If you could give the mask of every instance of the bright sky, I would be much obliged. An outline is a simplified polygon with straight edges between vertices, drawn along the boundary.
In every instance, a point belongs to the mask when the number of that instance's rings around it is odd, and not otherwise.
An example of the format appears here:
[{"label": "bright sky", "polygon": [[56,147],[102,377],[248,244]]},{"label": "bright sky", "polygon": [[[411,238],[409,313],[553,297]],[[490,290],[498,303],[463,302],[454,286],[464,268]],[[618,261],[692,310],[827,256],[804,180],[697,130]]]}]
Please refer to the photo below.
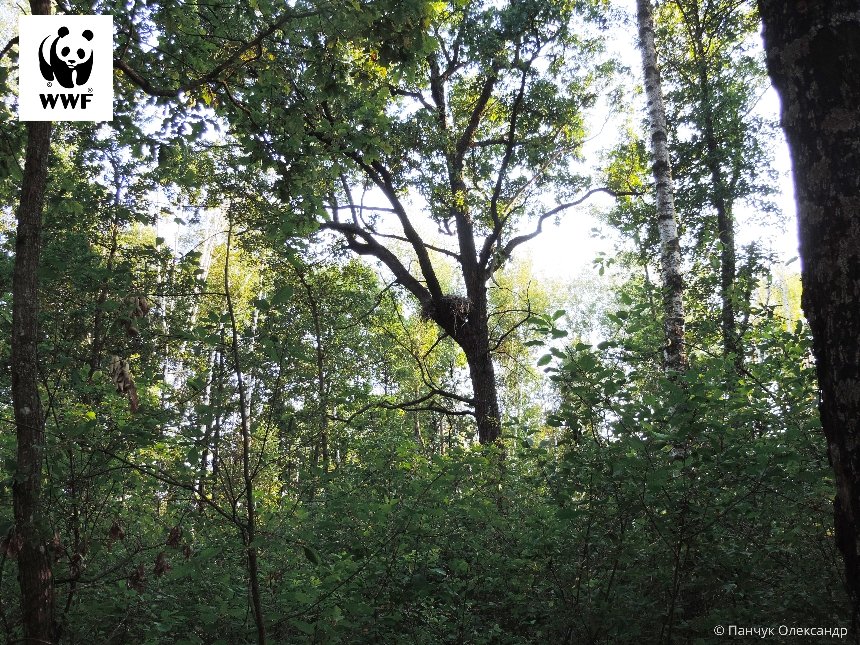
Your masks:
[{"label": "bright sky", "polygon": [[[536,274],[550,278],[567,278],[578,274],[589,265],[600,250],[611,255],[617,238],[609,227],[601,225],[600,220],[594,211],[611,207],[612,199],[607,196],[596,196],[589,204],[567,213],[557,225],[551,224],[544,227],[544,234],[522,247],[519,257],[529,257],[532,261]],[[754,221],[758,215],[749,209],[740,208],[736,213],[736,241],[738,248],[755,241],[769,246],[784,263],[797,255],[798,242],[796,228],[796,215],[789,155],[784,138],[780,136],[774,143],[774,167],[779,173],[778,193],[775,200],[785,220],[782,224],[775,222],[770,226],[764,226]],[[779,110],[779,99],[774,90],[770,89],[760,102],[759,109],[761,115],[776,118]],[[595,234],[594,229],[601,231],[602,237]]]},{"label": "bright sky", "polygon": [[[602,251],[611,256],[615,247],[615,236],[608,227],[602,227],[595,211],[611,207],[611,198],[597,195],[591,201],[565,213],[557,226],[551,222],[546,223],[543,234],[517,250],[514,260],[530,259],[537,277],[567,279],[579,275],[590,267],[597,254]],[[797,255],[795,209],[788,151],[780,130],[778,140],[774,141],[774,167],[780,173],[779,192],[775,200],[784,214],[785,225],[765,227],[754,222],[755,213],[741,209],[737,212],[736,233],[738,247],[755,240],[769,245],[784,262]],[[627,28],[614,31],[615,40],[608,45],[632,72],[634,77],[631,82],[640,83],[641,63],[636,45],[635,12],[635,0],[615,0],[614,5],[628,14]],[[608,122],[585,146],[584,154],[592,165],[596,168],[602,150],[609,149],[615,142],[614,136],[623,124]],[[0,0],[0,35],[5,43],[14,31],[17,8],[13,7],[10,0]],[[760,116],[776,119],[778,115],[779,102],[776,92],[771,89],[762,97],[757,111]],[[591,123],[597,124],[605,122],[606,106],[595,110]],[[161,227],[169,239],[174,237],[172,222],[163,222]],[[603,236],[594,233],[594,229],[602,229]]]},{"label": "bright sky", "polygon": [[[568,278],[581,274],[601,250],[611,256],[615,246],[615,237],[609,228],[601,225],[594,213],[595,209],[611,207],[612,200],[607,196],[598,196],[582,208],[568,212],[558,225],[545,226],[544,234],[520,249],[519,258],[527,257],[531,259],[536,274],[548,278]],[[771,248],[784,263],[797,255],[796,214],[789,154],[782,132],[777,130],[778,138],[773,142],[774,168],[780,175],[776,203],[783,214],[784,224],[774,223],[767,227],[755,222],[757,214],[749,209],[738,209],[736,213],[736,240],[738,248],[755,241]],[[637,84],[641,84],[641,59],[636,45],[637,34],[635,26],[635,0],[616,0],[615,4],[624,10],[629,18],[627,29],[617,33],[617,39],[608,45],[632,72]],[[585,147],[586,158],[599,159],[601,151],[610,148],[615,141],[614,136],[621,124],[608,123]],[[771,87],[762,97],[757,106],[756,115],[771,119],[778,120],[780,105],[777,93]],[[601,123],[605,115],[596,113],[591,123]],[[594,236],[591,229],[601,229],[605,237]]]},{"label": "bright sky", "polygon": [[[614,255],[619,238],[612,228],[601,224],[599,213],[610,209],[614,202],[608,195],[596,195],[589,201],[564,213],[557,224],[550,220],[545,223],[542,234],[519,248],[514,254],[513,262],[529,261],[536,278],[566,281],[597,270],[592,261],[602,251],[608,256]],[[782,213],[782,222],[772,221],[765,227],[760,221],[760,215],[752,209],[739,206],[735,208],[736,243],[738,248],[755,241],[765,250],[772,250],[783,263],[797,255],[796,220],[788,150],[781,130],[777,129],[773,147],[774,168],[779,174],[778,194],[773,198]],[[604,104],[595,107],[587,122],[598,132],[592,132],[583,150],[586,168],[598,170],[603,153],[617,143],[617,134],[623,130],[627,116],[623,114],[607,121],[607,115],[612,111]],[[637,44],[638,35],[635,24],[635,0],[616,0],[616,6],[626,11],[628,18],[626,28],[613,30],[615,40],[606,46],[631,72],[630,84],[641,85],[641,59]],[[762,95],[754,114],[776,122],[779,114],[779,100],[776,92],[771,87]],[[418,221],[416,226],[425,239],[446,246],[450,244],[450,238],[440,238],[436,232],[436,226],[428,221]],[[382,216],[383,228],[392,232],[400,232],[395,218]],[[381,195],[369,193],[366,204],[385,205]],[[644,96],[635,119],[640,124],[644,119]],[[521,223],[521,232],[530,232],[534,227],[533,220]],[[421,210],[421,199],[411,201],[411,207]],[[790,270],[796,270],[799,265],[793,265]]]}]

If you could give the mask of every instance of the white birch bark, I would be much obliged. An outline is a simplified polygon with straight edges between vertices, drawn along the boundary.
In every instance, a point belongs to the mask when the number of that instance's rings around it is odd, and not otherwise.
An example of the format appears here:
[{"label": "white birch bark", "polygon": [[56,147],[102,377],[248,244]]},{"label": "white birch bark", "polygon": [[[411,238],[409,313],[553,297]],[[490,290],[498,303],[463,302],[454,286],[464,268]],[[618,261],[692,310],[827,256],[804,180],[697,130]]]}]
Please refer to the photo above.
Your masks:
[{"label": "white birch bark", "polygon": [[656,209],[661,249],[661,274],[663,286],[664,325],[666,340],[664,352],[665,365],[668,371],[681,372],[687,368],[685,341],[683,291],[684,285],[681,270],[681,258],[667,135],[666,115],[654,37],[654,26],[651,0],[637,0],[637,16],[650,130],[650,146],[653,159],[652,171],[656,190]]}]

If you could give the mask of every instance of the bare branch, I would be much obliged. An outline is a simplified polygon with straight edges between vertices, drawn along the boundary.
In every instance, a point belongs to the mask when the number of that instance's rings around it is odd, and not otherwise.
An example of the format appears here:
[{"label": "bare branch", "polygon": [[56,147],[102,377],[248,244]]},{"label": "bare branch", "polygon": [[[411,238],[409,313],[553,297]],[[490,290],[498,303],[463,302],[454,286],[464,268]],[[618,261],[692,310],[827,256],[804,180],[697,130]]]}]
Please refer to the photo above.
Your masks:
[{"label": "bare branch", "polygon": [[411,91],[396,87],[393,85],[389,85],[389,91],[394,96],[400,96],[412,98],[419,102],[424,108],[432,112],[434,109],[433,105],[429,103],[421,92],[415,91]]},{"label": "bare branch", "polygon": [[[438,394],[443,397],[455,400],[471,405],[475,405],[475,399],[470,397],[466,397],[444,389],[432,382],[430,375],[423,358],[419,356],[417,351],[413,348],[404,343],[400,337],[385,328],[385,331],[393,341],[410,354],[418,367],[422,381],[429,390]],[[402,328],[408,331],[408,327],[399,309],[395,309]],[[436,320],[437,324],[445,330],[447,335],[452,335],[439,320]],[[440,342],[445,336],[440,336],[436,342]]]},{"label": "bare branch", "polygon": [[163,483],[182,489],[193,494],[202,502],[211,508],[218,514],[237,526],[241,528],[241,522],[235,513],[231,514],[226,511],[213,499],[203,494],[201,490],[193,484],[186,483],[176,479],[158,466],[146,466],[135,463],[103,447],[77,439],[76,441],[80,446],[103,454],[121,463],[129,468]]},{"label": "bare branch", "polygon": [[[400,222],[407,240],[415,252],[427,286],[420,288],[434,298],[441,298],[443,294],[425,243],[413,225],[398,195],[391,172],[378,159],[368,163],[358,151],[339,149],[325,133],[313,130],[309,133],[331,148],[355,162],[359,167],[387,198]],[[393,253],[374,240],[374,253],[369,253],[383,259],[377,253],[381,252],[395,259],[397,265],[402,266]],[[324,103],[322,107],[325,118],[334,126],[335,121]],[[425,296],[419,296],[414,290],[401,280],[404,285],[420,299]],[[353,234],[357,235],[360,227],[356,226]],[[382,260],[393,270],[392,265],[386,260]],[[360,253],[357,248],[351,245],[352,249]],[[413,276],[412,282],[418,284]]]},{"label": "bare branch", "polygon": [[406,211],[397,195],[392,175],[377,159],[370,165],[382,182],[377,184],[382,189],[395,211],[400,221],[406,237],[415,252],[429,291],[434,298],[441,298],[443,294],[429,255],[426,244],[412,224]]},{"label": "bare branch", "polygon": [[354,322],[345,325],[335,326],[331,327],[335,331],[344,331],[355,327],[359,325],[373,313],[381,304],[383,298],[398,281],[393,281],[395,282],[388,283],[377,295],[370,309],[355,318]]},{"label": "bare branch", "polygon": [[5,56],[11,49],[14,45],[18,44],[19,40],[17,36],[11,39],[4,47],[0,52],[0,60],[5,57]]},{"label": "bare branch", "polygon": [[402,410],[411,412],[424,411],[433,411],[445,414],[464,416],[474,416],[474,412],[470,410],[453,410],[436,405],[424,404],[431,401],[437,396],[447,396],[436,391],[432,391],[427,394],[412,400],[396,402],[381,400],[366,404],[347,417],[341,417],[334,415],[329,415],[330,419],[347,424],[351,423],[354,419],[374,409]]},{"label": "bare branch", "polygon": [[386,207],[372,206],[363,205],[363,204],[357,205],[351,204],[351,198],[347,197],[350,203],[346,205],[341,205],[336,208],[339,210],[352,210],[354,209],[359,212],[366,210],[370,211],[379,212],[396,213],[395,209]]},{"label": "bare branch", "polygon": [[498,204],[504,182],[514,149],[517,123],[525,92],[528,75],[533,59],[524,68],[519,89],[511,111],[510,123],[507,138],[507,143],[500,167],[490,203],[490,212],[496,237],[501,234],[502,223],[499,217]]},{"label": "bare branch", "polygon": [[532,318],[532,312],[529,310],[525,316],[500,336],[489,350],[492,352],[496,352],[506,339],[515,331],[520,327],[525,324],[528,320]]},{"label": "bare branch", "polygon": [[[531,186],[536,183],[546,170],[554,165],[564,153],[570,150],[564,146],[556,150],[553,154],[548,156],[541,168],[535,171],[527,181],[508,198],[508,204],[505,221],[518,206],[518,202],[524,201],[527,197],[526,193]],[[494,246],[501,236],[505,222],[502,222],[502,227],[495,227],[485,239],[480,253],[478,262],[481,267],[487,267]],[[548,138],[555,139],[562,127],[558,127]],[[491,273],[498,267],[490,268]]]},{"label": "bare branch", "polygon": [[508,138],[492,138],[473,141],[470,147],[477,148],[482,148],[496,146],[506,146],[511,145],[515,147],[523,146],[523,142],[517,142],[511,143]]},{"label": "bare branch", "polygon": [[479,96],[474,107],[468,123],[456,146],[455,163],[455,167],[459,169],[462,165],[463,159],[466,152],[470,148],[481,119],[492,95],[493,90],[498,80],[498,67],[497,63],[493,63],[489,74],[485,80]]},{"label": "bare branch", "polygon": [[[337,231],[345,235],[348,246],[359,255],[369,255],[377,258],[391,270],[398,282],[408,289],[422,304],[432,301],[432,296],[426,287],[419,282],[390,250],[378,242],[371,233],[354,223],[332,221],[323,223],[320,228]],[[359,242],[356,238],[360,238],[364,242]]]},{"label": "bare branch", "polygon": [[426,351],[422,357],[422,360],[426,359],[441,342],[446,338],[451,337],[448,333],[443,330],[442,329],[442,333],[439,334],[437,338],[427,351]]},{"label": "bare branch", "polygon": [[580,205],[591,197],[596,194],[603,193],[608,194],[614,197],[625,196],[636,196],[642,194],[638,192],[616,191],[606,187],[600,187],[588,191],[579,198],[571,202],[560,204],[541,215],[538,220],[535,230],[531,233],[520,235],[513,238],[499,251],[499,255],[493,260],[487,270],[491,273],[498,269],[504,261],[510,257],[514,249],[524,243],[540,235],[544,221],[549,218],[575,206]]},{"label": "bare branch", "polygon": [[[461,261],[461,256],[457,253],[448,249],[425,243],[425,247],[429,250],[449,256],[458,261]],[[409,242],[409,240],[403,236],[392,234],[385,234],[374,231],[374,234],[378,237],[399,240],[397,241]]]}]

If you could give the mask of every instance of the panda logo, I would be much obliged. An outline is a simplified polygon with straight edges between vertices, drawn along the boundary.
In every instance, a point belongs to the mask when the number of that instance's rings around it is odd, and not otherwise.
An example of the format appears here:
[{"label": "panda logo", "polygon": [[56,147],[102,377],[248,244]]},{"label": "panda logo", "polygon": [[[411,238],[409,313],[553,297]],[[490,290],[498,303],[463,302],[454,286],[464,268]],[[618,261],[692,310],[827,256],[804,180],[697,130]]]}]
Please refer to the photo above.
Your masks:
[{"label": "panda logo", "polygon": [[[69,29],[64,26],[59,28],[57,37],[49,36],[42,41],[39,50],[40,70],[45,80],[51,81],[55,78],[62,87],[69,88],[82,85],[87,82],[91,75],[93,63],[93,51],[92,46],[93,32],[88,29],[84,30],[79,36],[71,35]],[[47,42],[53,38],[52,43]]]}]

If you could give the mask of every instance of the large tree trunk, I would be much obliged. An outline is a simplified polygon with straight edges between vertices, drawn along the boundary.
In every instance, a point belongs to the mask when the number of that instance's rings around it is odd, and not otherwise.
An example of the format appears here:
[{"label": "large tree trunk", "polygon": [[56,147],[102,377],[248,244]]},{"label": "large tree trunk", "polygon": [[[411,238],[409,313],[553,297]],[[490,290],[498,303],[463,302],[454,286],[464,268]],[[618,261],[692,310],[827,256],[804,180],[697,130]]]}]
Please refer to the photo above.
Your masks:
[{"label": "large tree trunk", "polygon": [[[470,297],[470,310],[465,327],[465,336],[460,344],[466,355],[473,390],[474,408],[480,444],[487,444],[497,441],[501,435],[501,418],[495,372],[489,345],[489,315],[486,283],[476,268],[475,273],[467,283],[467,291]],[[466,250],[473,253],[473,249]]]},{"label": "large tree trunk", "polygon": [[666,369],[675,373],[685,370],[687,365],[685,343],[683,292],[684,286],[681,271],[681,259],[676,217],[666,123],[666,112],[663,97],[655,44],[653,16],[650,0],[637,0],[637,14],[651,137],[652,167],[656,190],[656,206],[661,248],[661,268],[663,287],[664,324],[666,340],[664,355]]},{"label": "large tree trunk", "polygon": [[[474,267],[469,268],[467,282],[468,298],[445,296],[434,305],[434,319],[458,344],[466,356],[473,392],[473,405],[480,444],[488,444],[497,441],[501,435],[501,419],[496,378],[490,347],[487,287],[480,272]],[[465,253],[473,253],[473,249],[467,249]]]},{"label": "large tree trunk", "polygon": [[[16,537],[20,545],[18,564],[22,609],[24,643],[52,643],[55,639],[53,575],[45,546],[40,498],[42,479],[42,466],[45,449],[44,420],[38,389],[38,271],[41,248],[42,215],[46,188],[51,129],[51,122],[32,122],[27,124],[27,145],[18,217],[12,291],[13,297],[13,312],[11,354],[12,396],[17,438],[17,470],[13,484],[13,499]],[[31,4],[32,13],[38,15],[50,14],[50,1],[34,0]]]},{"label": "large tree trunk", "polygon": [[25,642],[52,642],[54,631],[54,597],[50,564],[47,556],[42,528],[40,500],[43,456],[45,451],[44,418],[38,390],[38,270],[41,246],[42,213],[46,183],[51,126],[49,122],[28,123],[28,139],[16,238],[16,251],[13,278],[13,314],[11,360],[12,376],[12,395],[17,436],[17,471],[13,485],[15,529],[21,548],[18,558],[24,633]]},{"label": "large tree trunk", "polygon": [[768,69],[782,100],[782,120],[792,157],[798,215],[803,287],[803,308],[812,330],[820,391],[820,415],[836,480],[835,515],[836,540],[845,560],[846,576],[856,615],[860,609],[860,171],[860,0],[760,0]]},{"label": "large tree trunk", "polygon": [[501,436],[501,419],[494,367],[489,349],[488,334],[485,326],[477,331],[464,348],[468,364],[473,391],[475,416],[477,423],[480,444],[487,444],[495,441]]},{"label": "large tree trunk", "polygon": [[[40,500],[43,456],[45,448],[44,418],[38,391],[38,271],[41,247],[42,214],[46,187],[51,128],[50,122],[33,122],[27,124],[28,137],[16,236],[16,250],[13,277],[13,315],[11,356],[13,405],[17,436],[17,470],[13,484],[13,496],[16,536],[22,546],[18,558],[24,638],[27,643],[48,643],[54,641],[54,596],[50,563],[47,556],[42,528]],[[48,2],[33,2],[31,7],[34,14],[47,14],[51,10]]]}]

